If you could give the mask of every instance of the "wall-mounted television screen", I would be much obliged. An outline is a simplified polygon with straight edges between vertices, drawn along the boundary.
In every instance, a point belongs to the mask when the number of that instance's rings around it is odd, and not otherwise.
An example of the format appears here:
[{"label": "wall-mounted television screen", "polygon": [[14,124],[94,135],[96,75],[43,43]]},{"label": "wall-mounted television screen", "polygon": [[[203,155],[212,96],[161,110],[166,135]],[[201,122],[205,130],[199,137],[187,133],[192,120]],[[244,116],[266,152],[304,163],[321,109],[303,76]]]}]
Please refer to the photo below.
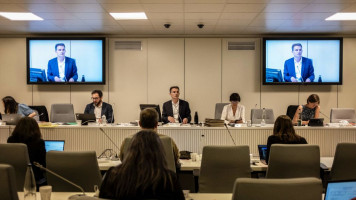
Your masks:
[{"label": "wall-mounted television screen", "polygon": [[73,38],[63,37],[47,38],[27,38],[27,84],[105,84],[105,38]]},{"label": "wall-mounted television screen", "polygon": [[263,38],[263,85],[302,85],[306,84],[315,85],[321,84],[330,85],[342,85],[342,38]]}]

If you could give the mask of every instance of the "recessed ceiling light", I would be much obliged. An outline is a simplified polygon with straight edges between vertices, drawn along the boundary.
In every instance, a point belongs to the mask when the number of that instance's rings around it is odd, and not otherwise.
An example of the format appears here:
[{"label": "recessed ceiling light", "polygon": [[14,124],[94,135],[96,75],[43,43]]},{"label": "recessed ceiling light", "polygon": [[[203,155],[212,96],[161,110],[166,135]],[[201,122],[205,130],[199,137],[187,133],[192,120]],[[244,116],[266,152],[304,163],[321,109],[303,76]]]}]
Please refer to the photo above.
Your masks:
[{"label": "recessed ceiling light", "polygon": [[0,16],[2,16],[11,20],[24,21],[33,21],[38,20],[36,21],[43,20],[43,19],[32,13],[22,12],[0,12]]},{"label": "recessed ceiling light", "polygon": [[350,13],[337,13],[325,19],[326,20],[356,20],[356,13],[352,12],[348,12]]},{"label": "recessed ceiling light", "polygon": [[143,12],[132,12],[130,13],[110,13],[110,15],[111,15],[117,20],[132,20],[143,19],[147,19],[147,17],[145,13]]}]

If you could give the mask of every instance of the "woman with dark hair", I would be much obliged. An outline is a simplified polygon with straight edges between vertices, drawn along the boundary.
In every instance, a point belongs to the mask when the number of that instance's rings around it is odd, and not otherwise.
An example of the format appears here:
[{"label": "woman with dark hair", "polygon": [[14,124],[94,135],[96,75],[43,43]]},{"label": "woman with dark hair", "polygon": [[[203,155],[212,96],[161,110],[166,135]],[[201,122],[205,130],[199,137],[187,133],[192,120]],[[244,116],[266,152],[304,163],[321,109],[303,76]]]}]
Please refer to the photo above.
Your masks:
[{"label": "woman with dark hair", "polygon": [[3,103],[5,109],[4,110],[5,114],[20,114],[24,116],[31,117],[37,116],[36,115],[36,113],[30,108],[25,104],[21,104],[17,102],[16,101],[13,97],[9,96],[7,96],[2,99]]},{"label": "woman with dark hair", "polygon": [[168,170],[162,143],[157,133],[151,130],[142,130],[135,135],[129,148],[121,165],[110,168],[106,174],[101,186],[99,197],[107,199],[160,199],[185,200],[183,193],[176,176],[173,171]]},{"label": "woman with dark hair", "polygon": [[22,117],[19,121],[11,135],[6,142],[11,143],[23,143],[27,145],[28,152],[30,161],[31,162],[37,186],[45,185],[47,184],[45,176],[43,171],[33,165],[33,162],[37,162],[46,167],[46,153],[44,141],[41,134],[38,124],[35,119],[28,117]]},{"label": "woman with dark hair", "polygon": [[275,122],[273,131],[273,135],[269,136],[267,141],[267,145],[266,162],[268,163],[270,149],[272,144],[307,144],[307,143],[306,139],[296,134],[291,120],[287,115],[282,115],[277,118]]},{"label": "woman with dark hair", "polygon": [[294,116],[293,119],[293,123],[296,124],[297,124],[298,120],[300,117],[300,112],[301,114],[301,120],[302,125],[306,125],[308,124],[310,119],[313,118],[319,118],[320,106],[319,107],[320,101],[320,99],[318,95],[316,94],[311,94],[307,99],[307,104],[303,105],[300,105],[296,111]]},{"label": "woman with dark hair", "polygon": [[221,116],[221,120],[225,120],[225,123],[244,123],[246,122],[245,117],[245,108],[244,106],[240,104],[241,99],[239,94],[237,93],[232,93],[230,96],[230,104],[224,106]]}]

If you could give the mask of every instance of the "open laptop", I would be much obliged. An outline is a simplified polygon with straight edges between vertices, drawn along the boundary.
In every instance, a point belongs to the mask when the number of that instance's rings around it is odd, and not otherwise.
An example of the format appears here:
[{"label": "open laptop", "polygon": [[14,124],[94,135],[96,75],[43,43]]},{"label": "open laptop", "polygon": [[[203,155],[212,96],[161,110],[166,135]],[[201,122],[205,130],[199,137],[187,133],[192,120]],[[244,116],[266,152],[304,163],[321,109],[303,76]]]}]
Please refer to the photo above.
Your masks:
[{"label": "open laptop", "polygon": [[75,115],[77,120],[82,120],[82,124],[80,125],[88,125],[88,122],[96,122],[96,118],[95,114],[90,114],[76,113]]},{"label": "open laptop", "polygon": [[6,125],[17,125],[18,121],[23,117],[21,114],[3,114],[2,117],[2,121],[5,121],[6,123]]},{"label": "open laptop", "polygon": [[325,194],[325,200],[356,200],[356,180],[352,180],[350,181],[332,181],[328,182]]},{"label": "open laptop", "polygon": [[267,151],[267,145],[258,145],[259,156],[260,158],[260,162],[267,165],[266,161]]},{"label": "open laptop", "polygon": [[45,141],[45,146],[46,152],[51,151],[64,151],[64,147],[65,141],[63,140],[45,140],[44,143]]}]

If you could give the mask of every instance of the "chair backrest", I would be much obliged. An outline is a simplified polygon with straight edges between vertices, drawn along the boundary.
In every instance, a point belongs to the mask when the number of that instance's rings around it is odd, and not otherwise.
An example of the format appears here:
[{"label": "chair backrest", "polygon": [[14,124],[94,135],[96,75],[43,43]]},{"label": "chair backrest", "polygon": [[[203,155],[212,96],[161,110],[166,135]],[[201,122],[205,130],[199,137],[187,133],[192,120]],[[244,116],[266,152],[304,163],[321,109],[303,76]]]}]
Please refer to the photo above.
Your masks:
[{"label": "chair backrest", "polygon": [[269,160],[266,177],[269,178],[292,178],[311,177],[320,178],[320,150],[318,145],[302,144],[273,144],[270,149]]},{"label": "chair backrest", "polygon": [[267,200],[279,200],[294,199],[311,200],[322,199],[322,183],[320,179],[308,177],[308,178],[277,179],[260,179],[242,178],[238,178],[235,182],[232,200],[258,200],[262,199]]},{"label": "chair backrest", "polygon": [[49,118],[47,109],[44,105],[41,105],[37,106],[28,106],[32,109],[38,112],[39,121],[42,121],[49,122]]},{"label": "chair backrest", "polygon": [[5,164],[0,164],[0,175],[1,173],[0,180],[0,195],[1,199],[8,200],[18,200],[18,197],[16,185],[15,171],[13,167],[11,165]]},{"label": "chair backrest", "polygon": [[[173,151],[173,147],[172,142],[173,142],[171,138],[167,136],[160,136],[161,141],[165,152],[167,164],[168,169],[174,172],[176,172],[176,168]],[[124,158],[125,156],[125,155],[128,150],[131,143],[132,138],[131,137],[127,137],[124,141],[123,156]]]},{"label": "chair backrest", "polygon": [[334,159],[330,174],[330,179],[334,181],[343,180],[356,180],[356,154],[355,156],[356,148],[356,143],[339,143],[336,148]]},{"label": "chair backrest", "polygon": [[231,193],[232,191],[234,182],[236,178],[245,177],[251,177],[251,173],[249,151],[249,146],[245,145],[240,145],[236,146],[205,146],[203,149],[203,153],[200,172],[199,181],[199,193]]},{"label": "chair backrest", "polygon": [[[48,151],[46,155],[47,168],[80,186],[87,192],[94,192],[94,185],[100,186],[102,177],[100,173],[95,151],[70,152]],[[47,173],[47,180],[49,185],[52,185],[53,191],[60,192],[79,192],[80,190],[74,186],[68,183],[49,173]]]},{"label": "chair backrest", "polygon": [[300,105],[289,105],[286,112],[286,115],[290,117],[291,119],[292,120],[293,120],[295,113],[297,110],[299,106]]},{"label": "chair backrest", "polygon": [[52,104],[51,107],[51,122],[76,122],[74,112],[73,104]]},{"label": "chair backrest", "polygon": [[230,104],[228,103],[216,103],[215,108],[215,119],[221,119],[222,109],[223,111],[224,106]]},{"label": "chair backrest", "polygon": [[0,163],[3,164],[8,164],[12,166],[14,168],[15,172],[17,188],[17,191],[23,191],[25,177],[27,166],[30,162],[28,152],[27,146],[25,144],[19,143],[10,143],[6,144],[0,144]]},{"label": "chair backrest", "polygon": [[332,108],[330,114],[330,122],[333,123],[337,123],[342,120],[347,120],[349,122],[355,123],[356,121],[355,109],[351,108]]},{"label": "chair backrest", "polygon": [[[252,124],[260,124],[262,119],[262,117],[263,109],[251,109],[251,120]],[[265,120],[266,124],[274,124],[275,118],[274,120],[274,116],[273,109],[265,109],[266,114],[266,118]]]}]

